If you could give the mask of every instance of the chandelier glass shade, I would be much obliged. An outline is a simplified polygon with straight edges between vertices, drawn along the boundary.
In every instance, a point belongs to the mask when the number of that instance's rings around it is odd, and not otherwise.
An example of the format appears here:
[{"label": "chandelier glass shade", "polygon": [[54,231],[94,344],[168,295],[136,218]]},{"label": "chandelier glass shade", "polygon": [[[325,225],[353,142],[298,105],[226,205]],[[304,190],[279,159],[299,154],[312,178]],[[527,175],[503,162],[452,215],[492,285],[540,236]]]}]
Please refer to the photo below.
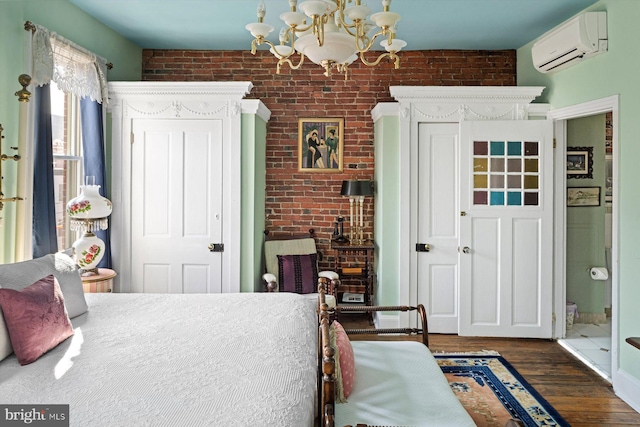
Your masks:
[{"label": "chandelier glass shade", "polygon": [[[345,75],[348,80],[349,66],[359,58],[364,65],[377,66],[383,58],[387,58],[394,63],[396,69],[400,68],[400,59],[397,54],[407,43],[396,38],[396,25],[402,16],[389,10],[391,0],[382,0],[383,11],[370,15],[371,9],[361,0],[305,0],[298,5],[297,0],[289,0],[290,11],[281,14],[280,18],[285,24],[279,35],[279,44],[274,44],[265,38],[275,29],[272,25],[263,22],[266,15],[266,7],[263,0],[260,0],[257,11],[258,22],[247,24],[246,28],[253,36],[251,53],[255,54],[258,46],[266,43],[270,48],[270,52],[278,59],[277,70],[278,75],[284,63],[294,70],[301,67],[306,56],[312,62],[323,67],[325,76],[331,77],[333,69]],[[385,51],[372,61],[368,61],[363,55],[374,47],[374,42],[379,39]]]},{"label": "chandelier glass shade", "polygon": [[86,177],[86,185],[80,185],[80,194],[68,202],[66,211],[70,219],[70,230],[83,232],[82,236],[72,244],[73,257],[83,273],[97,271],[97,266],[104,256],[105,250],[105,243],[92,232],[99,230],[104,230],[108,228],[108,217],[112,211],[112,205],[110,201],[99,193],[100,185],[93,185],[95,177]]}]

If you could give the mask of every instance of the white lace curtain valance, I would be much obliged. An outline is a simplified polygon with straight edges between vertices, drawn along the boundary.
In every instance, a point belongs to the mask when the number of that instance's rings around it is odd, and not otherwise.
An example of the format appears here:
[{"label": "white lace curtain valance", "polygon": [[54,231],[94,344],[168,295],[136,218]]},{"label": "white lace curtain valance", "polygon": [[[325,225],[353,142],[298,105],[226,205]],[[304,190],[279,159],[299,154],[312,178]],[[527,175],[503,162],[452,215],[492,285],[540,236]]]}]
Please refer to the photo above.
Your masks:
[{"label": "white lace curtain valance", "polygon": [[49,30],[36,24],[32,37],[33,68],[32,82],[39,86],[47,84],[53,80],[61,90],[75,95],[81,98],[87,96],[91,99],[100,103],[108,101],[108,88],[106,75],[107,69],[106,60],[102,58]]}]

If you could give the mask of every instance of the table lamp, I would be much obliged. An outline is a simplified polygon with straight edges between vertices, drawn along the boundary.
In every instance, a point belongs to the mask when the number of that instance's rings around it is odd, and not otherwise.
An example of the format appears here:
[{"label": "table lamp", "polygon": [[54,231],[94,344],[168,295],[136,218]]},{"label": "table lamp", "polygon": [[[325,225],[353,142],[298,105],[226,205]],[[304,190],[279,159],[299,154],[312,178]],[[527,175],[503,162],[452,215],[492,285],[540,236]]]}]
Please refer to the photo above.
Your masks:
[{"label": "table lamp", "polygon": [[[349,228],[349,235],[350,243],[356,245],[364,243],[363,234],[363,228],[364,224],[363,217],[363,208],[364,196],[373,196],[372,186],[372,182],[368,180],[346,180],[342,182],[341,195],[345,196],[349,196],[350,205]],[[355,217],[354,214],[354,202],[355,204]]]},{"label": "table lamp", "polygon": [[109,227],[107,217],[112,213],[112,205],[110,201],[99,194],[100,185],[95,185],[95,176],[86,176],[84,185],[80,185],[80,195],[68,202],[67,207],[67,212],[70,218],[70,229],[76,231],[82,231],[83,235],[73,243],[73,256],[83,275],[98,274],[97,266],[103,257],[105,250],[105,243],[92,232],[96,230],[105,230]]}]

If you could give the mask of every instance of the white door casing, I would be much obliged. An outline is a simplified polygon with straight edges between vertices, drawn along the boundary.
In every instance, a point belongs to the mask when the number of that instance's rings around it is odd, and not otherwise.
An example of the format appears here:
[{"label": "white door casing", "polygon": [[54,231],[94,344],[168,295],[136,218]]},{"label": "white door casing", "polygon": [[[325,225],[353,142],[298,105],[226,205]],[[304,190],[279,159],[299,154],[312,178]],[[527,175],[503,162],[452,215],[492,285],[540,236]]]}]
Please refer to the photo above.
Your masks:
[{"label": "white door casing", "polygon": [[[223,243],[221,292],[240,292],[241,236],[241,128],[242,98],[251,91],[251,82],[109,82],[110,101],[108,106],[112,116],[112,200],[114,208],[111,218],[113,264],[118,273],[115,282],[115,292],[129,292],[140,287],[133,282],[133,237],[132,194],[134,190],[133,174],[138,166],[133,161],[133,148],[136,143],[132,128],[134,120],[139,119],[220,121],[222,148],[221,162],[222,174],[222,191],[223,197],[221,211],[222,228],[221,242],[208,243]],[[190,271],[191,275],[202,277],[202,266]],[[206,246],[202,252],[209,252]]]},{"label": "white door casing", "polygon": [[[427,307],[429,330],[434,333],[458,333],[458,252],[459,226],[458,216],[459,184],[459,123],[420,123],[418,130],[419,134],[418,159],[418,206],[419,218],[417,222],[417,300]],[[418,245],[429,245],[428,248],[422,247]]]},{"label": "white door casing", "polygon": [[132,148],[132,286],[133,292],[158,293],[220,293],[222,289],[222,252],[210,252],[207,246],[211,243],[222,243],[222,202],[224,198],[222,184],[222,122],[218,120],[134,119],[132,126],[134,141]]},{"label": "white door casing", "polygon": [[[460,301],[459,334],[470,336],[492,336],[546,338],[552,338],[553,280],[553,137],[552,122],[545,120],[530,121],[488,121],[462,122],[461,126],[460,209],[461,246],[460,261]],[[537,204],[512,206],[506,203],[494,205],[490,202],[483,204],[474,204],[474,141],[496,141],[533,142],[539,151],[537,155],[539,191]],[[494,184],[490,180],[489,189]]]}]

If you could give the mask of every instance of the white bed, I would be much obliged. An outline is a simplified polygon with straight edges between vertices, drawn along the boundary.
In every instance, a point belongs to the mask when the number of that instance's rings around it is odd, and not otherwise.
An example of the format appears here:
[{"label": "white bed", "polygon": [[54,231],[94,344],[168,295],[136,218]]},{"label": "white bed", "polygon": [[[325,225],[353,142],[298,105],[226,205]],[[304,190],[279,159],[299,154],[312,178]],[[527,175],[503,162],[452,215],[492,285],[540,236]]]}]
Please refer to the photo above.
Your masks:
[{"label": "white bed", "polygon": [[317,300],[293,294],[260,294],[159,295],[151,294],[86,294],[89,311],[72,319],[75,334],[32,364],[20,366],[14,354],[0,362],[0,402],[4,404],[69,404],[71,426],[313,426],[317,371]]}]

